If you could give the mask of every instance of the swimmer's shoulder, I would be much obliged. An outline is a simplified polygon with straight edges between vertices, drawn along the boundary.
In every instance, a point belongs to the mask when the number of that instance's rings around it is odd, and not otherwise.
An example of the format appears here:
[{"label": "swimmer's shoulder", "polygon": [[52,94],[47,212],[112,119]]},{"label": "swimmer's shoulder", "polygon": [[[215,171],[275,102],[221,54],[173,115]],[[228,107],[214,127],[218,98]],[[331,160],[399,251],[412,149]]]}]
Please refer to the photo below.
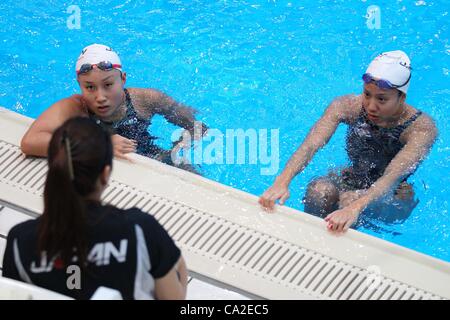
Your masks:
[{"label": "swimmer's shoulder", "polygon": [[330,106],[332,112],[336,113],[336,117],[338,117],[339,121],[345,123],[349,124],[354,122],[358,118],[361,113],[362,107],[362,100],[361,95],[349,94],[335,98]]},{"label": "swimmer's shoulder", "polygon": [[[430,140],[434,140],[438,135],[438,131],[437,127],[433,118],[425,112],[421,111],[421,113],[405,130],[402,134],[401,139],[405,142],[407,141],[416,135],[423,135],[428,136]],[[419,110],[411,106],[408,106],[409,112],[411,116],[419,111]]]},{"label": "swimmer's shoulder", "polygon": [[146,118],[151,117],[155,113],[155,109],[159,106],[159,103],[164,95],[161,91],[151,88],[127,88],[128,93],[129,91],[130,98],[135,109],[139,116]]},{"label": "swimmer's shoulder", "polygon": [[128,93],[129,92],[130,96],[132,99],[137,101],[138,102],[142,102],[146,101],[149,102],[154,101],[161,98],[160,97],[164,94],[162,92],[156,89],[150,88],[127,88]]},{"label": "swimmer's shoulder", "polygon": [[53,133],[56,128],[63,124],[68,119],[80,116],[81,117],[87,117],[88,115],[87,111],[86,111],[80,95],[75,95],[59,100],[54,103],[41,114],[38,117],[33,123],[26,135],[33,134],[37,132],[42,131],[46,132]]},{"label": "swimmer's shoulder", "polygon": [[68,118],[80,116],[87,116],[88,112],[87,107],[83,100],[81,95],[77,94],[59,100],[51,105],[44,113],[49,113],[53,114],[55,113]]}]

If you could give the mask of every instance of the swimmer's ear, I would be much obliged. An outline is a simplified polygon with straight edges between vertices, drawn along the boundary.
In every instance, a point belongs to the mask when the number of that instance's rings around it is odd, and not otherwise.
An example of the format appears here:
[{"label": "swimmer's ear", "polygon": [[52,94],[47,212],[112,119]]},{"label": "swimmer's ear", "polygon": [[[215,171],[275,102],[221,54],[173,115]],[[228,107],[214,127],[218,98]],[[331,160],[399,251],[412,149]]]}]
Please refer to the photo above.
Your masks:
[{"label": "swimmer's ear", "polygon": [[406,94],[403,92],[399,90],[398,91],[398,97],[399,103],[404,103],[404,102],[406,99]]},{"label": "swimmer's ear", "polygon": [[124,71],[122,74],[121,72],[121,78],[123,86],[126,82],[126,74]]}]

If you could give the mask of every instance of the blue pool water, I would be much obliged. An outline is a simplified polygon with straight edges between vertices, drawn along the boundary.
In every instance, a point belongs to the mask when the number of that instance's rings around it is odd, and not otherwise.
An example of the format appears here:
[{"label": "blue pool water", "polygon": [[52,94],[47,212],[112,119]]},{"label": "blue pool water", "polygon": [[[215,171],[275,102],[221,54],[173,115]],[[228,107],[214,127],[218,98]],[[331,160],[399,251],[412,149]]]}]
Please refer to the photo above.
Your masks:
[{"label": "blue pool water", "polygon": [[[180,101],[199,109],[199,119],[224,132],[228,129],[279,129],[280,170],[333,98],[340,95],[361,92],[361,75],[372,58],[381,51],[401,49],[409,54],[414,70],[407,102],[433,116],[441,134],[430,154],[411,179],[420,202],[409,218],[403,222],[392,224],[376,222],[377,228],[362,227],[362,231],[450,262],[450,225],[448,195],[450,191],[449,168],[450,164],[449,125],[447,114],[450,110],[449,74],[450,70],[449,17],[449,1],[342,1],[143,1],[79,1],[75,3],[54,0],[26,2],[5,0],[0,3],[0,105],[35,118],[52,103],[79,91],[74,74],[75,61],[82,47],[95,42],[111,45],[121,56],[128,78],[128,87],[151,87],[160,89]],[[312,177],[326,173],[328,167],[346,164],[343,140],[346,129],[342,125],[327,146],[318,153],[307,169],[294,180],[291,186],[291,198],[286,205],[303,210],[301,200],[307,183]],[[223,165],[202,165],[203,174],[212,179],[259,196],[274,181],[274,176],[261,176],[261,165]],[[380,29],[370,29],[366,23],[366,10],[372,3],[380,8]],[[81,11],[80,29],[69,29],[66,22],[70,15],[66,9],[73,4],[78,5]],[[169,143],[169,136],[174,128],[157,118],[151,130],[165,137],[160,143]]]}]

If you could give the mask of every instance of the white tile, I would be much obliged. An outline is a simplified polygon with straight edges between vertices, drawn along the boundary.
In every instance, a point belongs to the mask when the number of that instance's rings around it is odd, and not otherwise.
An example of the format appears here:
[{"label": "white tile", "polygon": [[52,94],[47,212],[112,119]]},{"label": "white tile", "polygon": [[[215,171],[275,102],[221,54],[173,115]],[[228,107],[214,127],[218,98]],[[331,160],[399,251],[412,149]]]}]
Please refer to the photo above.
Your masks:
[{"label": "white tile", "polygon": [[238,293],[212,285],[203,281],[193,278],[189,283],[187,289],[187,298],[185,299],[192,300],[250,300],[250,299]]},{"label": "white tile", "polygon": [[28,220],[33,218],[25,214],[15,210],[7,207],[4,207],[0,212],[0,234],[6,236],[11,228],[17,224]]},{"label": "white tile", "polygon": [[5,239],[1,237],[0,238],[0,268],[2,268],[3,262],[3,257],[6,246],[6,239]]}]

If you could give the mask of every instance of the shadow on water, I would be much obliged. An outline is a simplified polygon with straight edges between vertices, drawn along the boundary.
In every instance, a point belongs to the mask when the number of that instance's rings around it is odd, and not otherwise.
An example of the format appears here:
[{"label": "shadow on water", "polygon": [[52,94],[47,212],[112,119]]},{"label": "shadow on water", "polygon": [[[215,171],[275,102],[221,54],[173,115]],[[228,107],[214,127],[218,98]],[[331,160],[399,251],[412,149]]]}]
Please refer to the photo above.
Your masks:
[{"label": "shadow on water", "polygon": [[367,229],[379,234],[391,234],[395,236],[401,235],[401,233],[393,230],[388,227],[402,224],[407,220],[420,201],[419,199],[414,198],[407,200],[402,200],[391,198],[390,199],[386,199],[370,206],[360,214],[359,218],[353,228],[357,230],[361,228]]}]

